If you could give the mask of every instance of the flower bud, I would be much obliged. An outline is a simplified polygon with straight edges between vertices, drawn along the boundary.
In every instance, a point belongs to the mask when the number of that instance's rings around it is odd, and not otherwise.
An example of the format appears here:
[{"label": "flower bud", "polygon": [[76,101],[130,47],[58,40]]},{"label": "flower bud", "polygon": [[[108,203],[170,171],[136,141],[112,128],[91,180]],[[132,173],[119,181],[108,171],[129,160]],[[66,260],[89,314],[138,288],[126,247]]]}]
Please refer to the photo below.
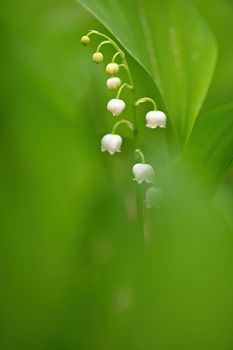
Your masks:
[{"label": "flower bud", "polygon": [[96,63],[101,63],[103,60],[103,54],[100,52],[95,52],[92,57],[93,61]]},{"label": "flower bud", "polygon": [[123,100],[119,99],[112,99],[108,102],[107,107],[107,108],[113,115],[114,116],[119,116],[125,108],[125,102]]},{"label": "flower bud", "polygon": [[112,155],[117,152],[121,152],[120,148],[121,148],[122,143],[122,139],[120,135],[112,134],[107,134],[102,138],[101,143],[101,151],[103,152],[107,151]]},{"label": "flower bud", "polygon": [[90,40],[91,39],[87,36],[82,36],[81,41],[81,43],[85,46],[87,46],[89,44]]},{"label": "flower bud", "polygon": [[119,86],[120,88],[121,83],[121,79],[117,77],[111,77],[113,78],[109,78],[107,81],[107,86],[109,90],[116,90]]},{"label": "flower bud", "polygon": [[145,194],[145,204],[147,208],[150,208],[156,205],[157,207],[161,199],[162,194],[160,189],[155,187],[151,187],[149,188],[148,188]]},{"label": "flower bud", "polygon": [[165,128],[166,126],[166,115],[161,111],[151,111],[146,114],[146,127],[154,129],[154,128],[158,127]]},{"label": "flower bud", "polygon": [[136,180],[139,184],[143,182],[144,181],[148,183],[152,183],[154,179],[154,171],[151,165],[148,164],[138,163],[133,166],[132,171],[134,175],[134,180]]},{"label": "flower bud", "polygon": [[116,63],[109,63],[106,67],[106,71],[109,75],[113,75],[118,73],[119,71],[119,65]]}]

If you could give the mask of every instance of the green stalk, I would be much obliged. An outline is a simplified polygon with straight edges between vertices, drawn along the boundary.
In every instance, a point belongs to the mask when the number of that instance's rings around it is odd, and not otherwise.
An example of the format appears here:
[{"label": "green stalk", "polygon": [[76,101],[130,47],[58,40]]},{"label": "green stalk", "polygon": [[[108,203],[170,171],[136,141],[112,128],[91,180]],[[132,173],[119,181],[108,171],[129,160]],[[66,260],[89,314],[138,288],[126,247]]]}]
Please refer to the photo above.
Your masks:
[{"label": "green stalk", "polygon": [[96,52],[100,52],[101,47],[108,44],[112,44],[111,43],[108,39],[108,41],[104,41],[101,43],[100,44],[97,48]]},{"label": "green stalk", "polygon": [[155,101],[151,98],[147,97],[143,97],[145,98],[142,98],[137,101],[136,100],[135,106],[139,106],[137,105],[147,102],[153,103],[152,104],[155,112],[157,109],[157,105]]},{"label": "green stalk", "polygon": [[[104,34],[94,30],[91,30],[88,34],[89,37],[91,34],[95,34],[100,36],[106,39],[109,41],[119,54],[121,56],[123,65],[127,74],[130,86],[131,86],[130,91],[131,89],[131,100],[132,116],[134,127],[133,131],[134,137],[135,148],[138,149],[139,147],[139,143],[138,128],[136,114],[136,105],[135,107],[136,96],[134,84],[131,72],[129,67],[124,53],[121,49],[111,38]],[[137,208],[138,226],[140,238],[141,236],[144,241],[144,219],[143,215],[142,194],[140,185],[136,182],[136,200]],[[114,61],[116,57],[116,55],[115,54],[114,57]]]},{"label": "green stalk", "polygon": [[[144,222],[143,207],[142,190],[140,184],[138,184],[135,180],[136,194],[137,213],[138,223],[138,227],[140,238],[141,236],[144,242],[145,237],[144,232]],[[133,89],[131,95],[131,104],[132,112],[134,127],[134,135],[135,149],[138,149],[139,145],[139,139],[137,122],[136,111],[136,107],[134,101],[136,100],[136,96],[135,89]],[[131,83],[133,83],[132,78],[131,79]]]},{"label": "green stalk", "polygon": [[112,132],[110,133],[115,134],[116,130],[119,126],[119,125],[124,124],[126,124],[130,130],[131,129],[133,132],[133,125],[130,121],[126,120],[123,119],[123,120],[118,121],[113,127]]},{"label": "green stalk", "polygon": [[135,157],[136,159],[138,155],[139,156],[141,160],[142,164],[145,164],[145,157],[141,150],[140,149],[136,149],[135,152]]},{"label": "green stalk", "polygon": [[124,83],[119,89],[117,94],[116,99],[119,99],[122,91],[125,87],[131,90],[133,89],[133,86],[130,85],[126,83]]}]

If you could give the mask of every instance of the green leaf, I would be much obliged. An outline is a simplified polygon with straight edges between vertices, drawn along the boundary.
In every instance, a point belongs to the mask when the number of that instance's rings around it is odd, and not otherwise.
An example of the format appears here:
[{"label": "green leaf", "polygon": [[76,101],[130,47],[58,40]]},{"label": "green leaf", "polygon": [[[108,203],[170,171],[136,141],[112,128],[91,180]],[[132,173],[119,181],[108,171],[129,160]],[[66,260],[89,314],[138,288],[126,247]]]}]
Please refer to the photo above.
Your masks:
[{"label": "green leaf", "polygon": [[142,27],[138,5],[135,7],[133,2],[125,0],[120,2],[116,0],[111,1],[97,0],[77,0],[80,4],[101,22],[116,38],[125,48],[132,57],[146,70],[148,74],[152,76],[153,58],[149,51],[148,45],[146,45],[146,34]]},{"label": "green leaf", "polygon": [[96,0],[78,0],[80,4],[96,17],[119,41],[125,48],[150,75],[162,94],[176,132],[179,143],[183,146],[192,129],[195,120],[204,100],[214,69],[216,58],[216,45],[211,32],[190,2],[186,0],[157,0],[152,3],[150,0],[143,1],[143,7],[138,1]]},{"label": "green leaf", "polygon": [[197,7],[205,17],[214,32],[219,48],[219,55],[213,80],[211,84],[205,104],[207,106],[219,105],[228,103],[232,101],[233,81],[232,76],[233,78],[233,45],[229,45],[229,36],[225,33],[232,33],[233,13],[233,2],[226,0],[218,0],[211,3],[211,7],[209,0],[194,0]]},{"label": "green leaf", "polygon": [[[177,133],[178,139],[182,144],[186,141],[192,129],[196,117],[200,109],[209,86],[210,81],[212,77],[216,58],[216,45],[210,30],[192,5],[190,1],[184,0],[161,0],[154,3],[153,12],[147,6],[147,14],[148,22],[151,28],[156,55],[157,65],[157,72],[156,77],[161,91],[167,105]],[[153,23],[154,13],[157,14]]]},{"label": "green leaf", "polygon": [[202,177],[208,189],[212,192],[216,189],[232,166],[233,164],[233,103],[231,103],[202,113],[198,119],[184,153],[184,157],[189,159],[195,166],[197,171]]}]

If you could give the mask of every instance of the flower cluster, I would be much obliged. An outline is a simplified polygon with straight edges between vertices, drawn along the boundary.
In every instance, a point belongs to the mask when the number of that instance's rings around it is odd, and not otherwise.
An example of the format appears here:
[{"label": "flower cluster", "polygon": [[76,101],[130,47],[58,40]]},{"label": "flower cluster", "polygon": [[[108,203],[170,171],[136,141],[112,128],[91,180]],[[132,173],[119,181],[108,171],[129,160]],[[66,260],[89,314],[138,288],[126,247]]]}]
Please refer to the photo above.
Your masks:
[{"label": "flower cluster", "polygon": [[[131,72],[126,59],[125,54],[115,42],[108,36],[97,31],[91,30],[88,34],[82,37],[80,42],[86,47],[90,41],[90,36],[94,34],[103,38],[104,39],[99,45],[93,55],[92,58],[95,63],[99,63],[103,62],[104,58],[101,48],[105,45],[112,45],[116,51],[111,60],[106,66],[106,72],[109,76],[106,82],[107,88],[112,91],[117,91],[115,98],[112,98],[107,104],[107,109],[114,117],[118,117],[122,114],[126,107],[126,102],[121,97],[122,89],[127,89],[132,92],[133,102],[132,111],[134,111],[134,107],[147,102],[152,103],[153,109],[147,112],[145,119],[147,128],[152,129],[166,127],[166,116],[164,112],[158,110],[156,103],[152,98],[146,97],[136,100],[135,99],[135,89]],[[103,152],[107,151],[111,155],[120,152],[123,141],[121,136],[115,132],[120,124],[124,124],[133,131],[135,138],[137,137],[137,122],[135,114],[133,112],[133,123],[127,120],[122,119],[115,124],[111,132],[103,136],[101,140],[101,151]],[[146,164],[144,155],[138,148],[135,151],[136,160],[139,157],[141,161],[133,165],[132,171],[135,181],[139,184],[143,183],[154,184],[154,169],[150,164]],[[145,203],[148,208],[152,206],[158,197],[159,190],[156,187],[150,186],[145,195]],[[122,82],[119,76],[120,69],[124,69],[128,78],[128,82]],[[120,63],[115,62],[118,57],[120,59]]]}]

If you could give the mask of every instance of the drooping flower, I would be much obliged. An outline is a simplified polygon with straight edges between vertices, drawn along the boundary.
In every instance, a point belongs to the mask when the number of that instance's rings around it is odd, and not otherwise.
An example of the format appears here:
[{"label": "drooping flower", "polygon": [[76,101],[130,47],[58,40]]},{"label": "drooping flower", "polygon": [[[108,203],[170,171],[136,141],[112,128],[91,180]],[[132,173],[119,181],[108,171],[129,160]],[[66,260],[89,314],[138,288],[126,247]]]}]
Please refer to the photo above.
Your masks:
[{"label": "drooping flower", "polygon": [[166,126],[166,116],[164,112],[160,111],[151,111],[146,114],[146,127],[154,129],[154,128],[158,127],[165,128]]},{"label": "drooping flower", "polygon": [[107,108],[113,115],[114,116],[119,116],[125,108],[125,102],[123,100],[119,99],[112,99],[108,102],[107,107]]},{"label": "drooping flower", "polygon": [[109,75],[113,75],[118,73],[119,71],[119,65],[116,63],[109,63],[106,67],[106,71]]},{"label": "drooping flower", "polygon": [[108,79],[107,82],[107,86],[109,90],[116,90],[119,86],[120,88],[121,83],[121,79],[118,77],[112,77]]},{"label": "drooping flower", "polygon": [[103,60],[103,54],[100,52],[95,52],[92,57],[93,61],[96,63],[101,63]]},{"label": "drooping flower", "polygon": [[84,46],[87,46],[89,44],[90,40],[90,38],[88,36],[84,35],[83,37],[82,35],[81,42]]},{"label": "drooping flower", "polygon": [[138,163],[133,166],[132,170],[134,177],[134,181],[135,179],[138,183],[142,183],[144,181],[148,183],[153,183],[154,177],[154,170],[152,166],[148,164]]},{"label": "drooping flower", "polygon": [[122,139],[120,135],[114,134],[108,134],[104,135],[101,141],[101,151],[103,152],[107,151],[112,155],[117,152],[121,152]]},{"label": "drooping flower", "polygon": [[157,207],[161,199],[162,193],[160,188],[153,187],[149,187],[146,192],[145,195],[145,204],[147,208],[150,208],[156,205]]}]

